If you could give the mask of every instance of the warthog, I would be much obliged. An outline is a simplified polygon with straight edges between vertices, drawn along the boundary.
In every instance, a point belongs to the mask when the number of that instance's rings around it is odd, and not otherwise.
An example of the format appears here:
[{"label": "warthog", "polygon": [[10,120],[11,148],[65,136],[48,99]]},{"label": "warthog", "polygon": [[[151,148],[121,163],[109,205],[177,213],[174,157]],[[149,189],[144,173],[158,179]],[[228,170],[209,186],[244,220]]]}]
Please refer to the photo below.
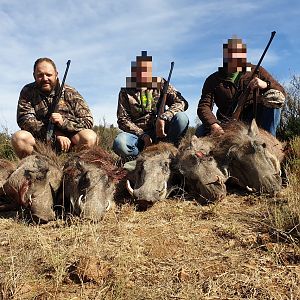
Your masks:
[{"label": "warthog", "polygon": [[273,195],[281,190],[280,161],[283,157],[282,145],[277,139],[267,132],[257,127],[255,120],[248,126],[240,122],[231,122],[224,127],[225,133],[221,136],[211,137],[215,145],[211,153],[220,164],[227,169],[229,175],[236,180],[239,185],[246,188],[251,191],[262,193],[267,193]]},{"label": "warthog", "polygon": [[16,194],[14,190],[9,188],[9,187],[6,183],[9,177],[14,171],[16,169],[16,165],[14,162],[4,159],[0,159],[0,196],[2,201],[0,203],[0,211],[14,209],[18,207],[12,200],[16,197]]},{"label": "warthog", "polygon": [[165,198],[172,187],[172,182],[173,174],[171,165],[177,153],[177,148],[169,143],[161,143],[163,142],[150,146],[143,151],[137,159],[135,168],[127,182],[127,188],[130,194],[134,197],[137,202],[151,204]]},{"label": "warthog", "polygon": [[67,161],[64,168],[63,174],[62,189],[61,187],[62,194],[60,198],[65,202],[61,204],[67,207],[67,212],[77,216],[95,221],[101,220],[106,211],[110,208],[113,200],[117,182],[124,176],[125,171],[116,167],[113,159],[109,153],[99,147],[95,147],[91,149],[84,150],[76,154]]},{"label": "warthog", "polygon": [[62,167],[58,157],[56,155],[51,148],[45,145],[39,144],[35,153],[21,160],[17,165],[16,169],[9,177],[4,186],[7,189],[15,191],[14,201],[20,206],[26,208],[30,211],[32,217],[35,221],[46,222],[55,219],[55,214],[53,208],[56,193],[60,185],[62,176]]},{"label": "warthog", "polygon": [[184,138],[179,147],[178,152],[176,166],[184,178],[184,188],[188,193],[192,193],[197,200],[201,202],[210,202],[221,199],[226,195],[226,187],[225,182],[227,178],[219,168],[217,162],[211,154],[212,149],[215,147],[210,137],[204,137],[198,138],[195,136]]}]

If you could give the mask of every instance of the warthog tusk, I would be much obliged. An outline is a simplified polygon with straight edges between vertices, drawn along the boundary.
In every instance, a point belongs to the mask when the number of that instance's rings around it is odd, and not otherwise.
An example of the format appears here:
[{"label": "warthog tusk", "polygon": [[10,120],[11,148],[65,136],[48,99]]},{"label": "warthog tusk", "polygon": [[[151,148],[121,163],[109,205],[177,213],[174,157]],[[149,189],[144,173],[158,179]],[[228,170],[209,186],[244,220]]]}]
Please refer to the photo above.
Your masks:
[{"label": "warthog tusk", "polygon": [[70,201],[73,208],[74,210],[74,200],[73,196],[70,196]]},{"label": "warthog tusk", "polygon": [[246,189],[250,192],[254,192],[254,189],[249,187],[250,186],[246,186]]},{"label": "warthog tusk", "polygon": [[28,203],[30,207],[32,204],[32,195],[30,193],[29,198],[29,202]]},{"label": "warthog tusk", "polygon": [[133,196],[133,188],[132,188],[129,180],[127,180],[126,183],[126,187],[131,196]]},{"label": "warthog tusk", "polygon": [[82,194],[81,194],[78,199],[78,207],[80,207],[81,208],[83,204],[82,198],[85,196]]},{"label": "warthog tusk", "polygon": [[108,206],[107,204],[106,211],[107,211],[111,208],[112,204],[111,201],[108,201]]},{"label": "warthog tusk", "polygon": [[164,187],[160,192],[159,190],[159,194],[160,196],[164,194],[167,189],[167,182],[164,182]]}]

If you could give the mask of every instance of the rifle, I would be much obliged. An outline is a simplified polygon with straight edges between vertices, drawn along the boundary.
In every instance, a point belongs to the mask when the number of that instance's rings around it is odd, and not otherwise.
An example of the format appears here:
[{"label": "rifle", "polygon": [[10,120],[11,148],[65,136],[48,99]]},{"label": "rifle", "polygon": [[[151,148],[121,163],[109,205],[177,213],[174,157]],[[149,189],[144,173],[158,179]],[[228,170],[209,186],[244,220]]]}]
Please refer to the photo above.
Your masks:
[{"label": "rifle", "polygon": [[159,117],[164,113],[165,109],[166,102],[167,92],[169,85],[173,69],[174,65],[174,62],[171,62],[171,67],[169,73],[167,82],[164,84],[163,91],[162,91],[160,104],[157,113],[157,117]]},{"label": "rifle", "polygon": [[[58,104],[60,98],[61,98],[66,78],[69,68],[71,61],[72,60],[68,60],[67,62],[67,66],[64,74],[62,82],[59,88],[58,92],[53,100],[53,102],[50,110],[49,110],[51,114],[56,111],[56,108]],[[50,121],[49,121],[47,129],[47,133],[46,138],[47,143],[51,143],[53,134],[54,130],[54,126],[56,126]]]},{"label": "rifle", "polygon": [[[247,101],[249,95],[251,90],[250,89],[249,84],[245,90],[238,98],[235,102],[234,105],[236,105],[233,111],[232,116],[233,119],[237,120],[239,119],[242,112],[244,106]],[[270,39],[259,61],[251,75],[250,80],[249,82],[258,74],[258,70],[265,55],[276,33],[276,31],[272,31]]]}]

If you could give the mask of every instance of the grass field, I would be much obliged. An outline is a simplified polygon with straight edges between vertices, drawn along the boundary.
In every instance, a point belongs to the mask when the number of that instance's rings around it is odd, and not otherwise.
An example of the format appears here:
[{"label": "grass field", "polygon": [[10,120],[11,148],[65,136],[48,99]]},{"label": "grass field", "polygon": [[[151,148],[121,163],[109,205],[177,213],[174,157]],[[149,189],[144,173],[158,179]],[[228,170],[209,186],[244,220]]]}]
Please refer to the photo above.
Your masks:
[{"label": "grass field", "polygon": [[0,299],[180,299],[300,299],[300,251],[299,247],[300,191],[300,139],[295,139],[292,143],[292,153],[286,166],[287,183],[280,195],[270,198],[262,196],[233,194],[214,204],[200,206],[194,200],[170,199],[157,203],[147,211],[139,212],[131,205],[114,206],[105,216],[101,222],[95,224],[77,219],[59,220],[43,225],[28,224],[15,212],[2,214],[0,221]]}]

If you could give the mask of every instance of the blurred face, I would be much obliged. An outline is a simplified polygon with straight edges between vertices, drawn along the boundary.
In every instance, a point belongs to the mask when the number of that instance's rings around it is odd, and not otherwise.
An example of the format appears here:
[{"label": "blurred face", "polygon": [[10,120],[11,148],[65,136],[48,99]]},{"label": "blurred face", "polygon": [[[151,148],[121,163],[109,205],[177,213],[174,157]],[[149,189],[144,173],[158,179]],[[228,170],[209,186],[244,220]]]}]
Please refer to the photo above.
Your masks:
[{"label": "blurred face", "polygon": [[47,94],[50,94],[53,89],[55,88],[57,81],[57,77],[58,73],[55,70],[51,63],[45,61],[41,61],[36,67],[33,75],[35,80],[36,84],[41,91]]},{"label": "blurred face", "polygon": [[228,41],[228,44],[224,44],[223,47],[223,64],[229,73],[238,72],[236,71],[242,72],[240,71],[246,70],[245,69],[247,65],[247,60],[246,45],[242,43],[240,39],[232,39]]},{"label": "blurred face", "polygon": [[132,72],[132,77],[136,77],[136,80],[137,84],[150,83],[152,83],[152,61],[137,61],[137,64],[135,72]]}]

